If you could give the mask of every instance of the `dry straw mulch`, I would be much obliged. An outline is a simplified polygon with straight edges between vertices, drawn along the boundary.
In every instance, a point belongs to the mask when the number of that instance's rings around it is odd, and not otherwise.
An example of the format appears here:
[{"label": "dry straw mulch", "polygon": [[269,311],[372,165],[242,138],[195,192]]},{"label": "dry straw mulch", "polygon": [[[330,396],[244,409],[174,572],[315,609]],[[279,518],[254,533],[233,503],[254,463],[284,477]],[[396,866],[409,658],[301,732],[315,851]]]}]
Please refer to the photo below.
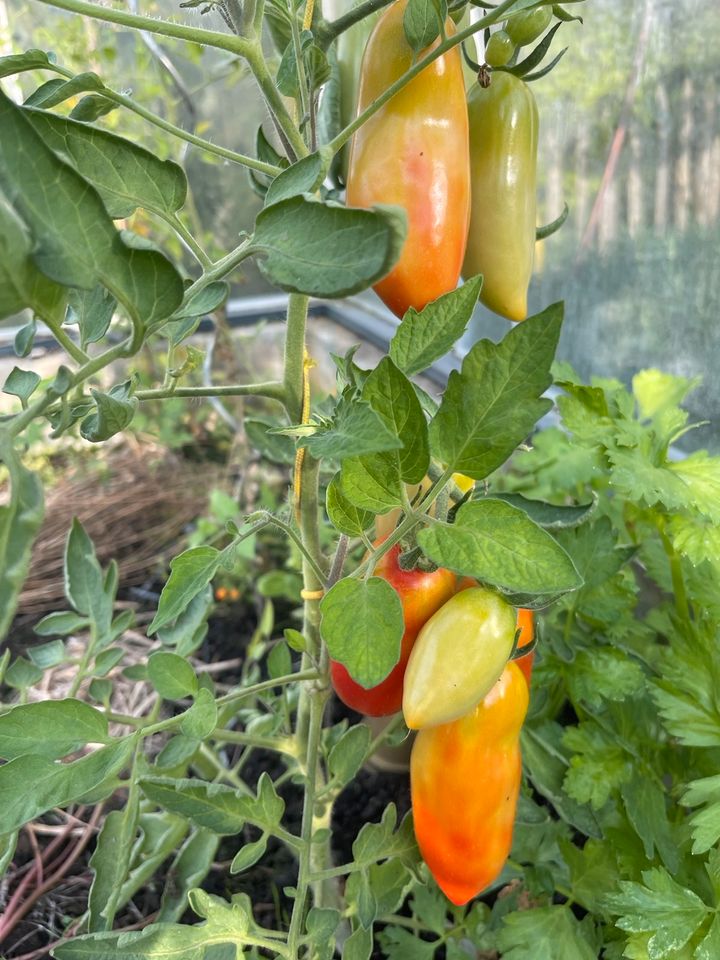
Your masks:
[{"label": "dry straw mulch", "polygon": [[84,462],[74,468],[46,493],[46,516],[33,549],[30,571],[22,592],[18,612],[20,616],[36,618],[48,611],[67,608],[63,584],[63,564],[66,539],[74,517],[78,517],[93,541],[101,564],[105,567],[114,558],[119,564],[121,588],[142,584],[157,574],[164,575],[169,556],[188,527],[205,509],[208,493],[220,477],[220,470],[209,465],[191,463],[151,444],[134,442],[111,448],[92,463]]}]

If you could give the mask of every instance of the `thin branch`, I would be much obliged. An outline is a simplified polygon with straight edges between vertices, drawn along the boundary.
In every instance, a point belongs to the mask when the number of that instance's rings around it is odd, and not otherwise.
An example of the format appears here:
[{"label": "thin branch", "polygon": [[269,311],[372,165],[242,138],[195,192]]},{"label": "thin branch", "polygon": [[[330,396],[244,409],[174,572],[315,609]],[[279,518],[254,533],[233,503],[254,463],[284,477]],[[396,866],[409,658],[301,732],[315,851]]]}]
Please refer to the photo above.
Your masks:
[{"label": "thin branch", "polygon": [[138,400],[143,401],[166,399],[172,397],[211,397],[234,396],[263,396],[282,402],[284,398],[284,385],[278,381],[266,381],[257,383],[226,385],[215,385],[199,387],[173,387],[137,391],[135,396]]}]

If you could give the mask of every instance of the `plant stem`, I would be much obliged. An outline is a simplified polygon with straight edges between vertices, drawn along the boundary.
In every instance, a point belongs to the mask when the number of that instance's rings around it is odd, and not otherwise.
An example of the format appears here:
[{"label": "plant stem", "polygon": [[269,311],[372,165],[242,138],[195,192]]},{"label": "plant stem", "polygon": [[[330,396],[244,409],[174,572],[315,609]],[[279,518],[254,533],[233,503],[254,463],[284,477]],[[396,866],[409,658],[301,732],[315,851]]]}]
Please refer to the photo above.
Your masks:
[{"label": "plant stem", "polygon": [[247,44],[243,54],[260,88],[270,112],[295,155],[291,160],[308,155],[308,150],[297,126],[290,115],[272,77],[269,73],[263,51],[259,41]]},{"label": "plant stem", "polygon": [[151,17],[137,15],[84,0],[39,0],[41,3],[82,15],[163,36],[224,50],[241,56],[245,55],[249,45],[246,40],[233,35],[189,26]]},{"label": "plant stem", "polygon": [[178,236],[186,248],[195,258],[204,269],[212,267],[213,262],[177,215],[163,216],[164,220]]},{"label": "plant stem", "polygon": [[298,294],[290,294],[288,302],[284,360],[285,405],[291,423],[299,423],[302,416],[304,385],[305,333],[308,305],[308,297]]},{"label": "plant stem", "polygon": [[262,396],[282,402],[284,398],[284,385],[278,381],[267,381],[251,384],[215,385],[208,387],[170,387],[137,391],[135,395],[139,401],[159,400],[174,397],[210,397],[233,396]]},{"label": "plant stem", "polygon": [[75,343],[72,339],[62,328],[60,324],[43,317],[43,321],[50,330],[53,335],[58,342],[75,361],[80,364],[84,364],[90,361],[90,356]]},{"label": "plant stem", "polygon": [[691,619],[689,603],[685,586],[680,558],[664,528],[664,519],[661,519],[660,534],[665,552],[669,560],[676,610],[683,623],[687,623]]},{"label": "plant stem", "polygon": [[389,5],[392,0],[364,0],[349,11],[332,22],[321,20],[314,31],[319,45],[322,49],[326,49],[334,39],[351,27],[373,13]]},{"label": "plant stem", "polygon": [[293,527],[271,514],[267,512],[266,517],[267,522],[274,525],[283,530],[290,539],[295,543],[302,554],[304,559],[310,566],[318,581],[323,585],[326,578],[326,574],[322,567],[315,559],[313,555],[306,547],[301,537]]}]

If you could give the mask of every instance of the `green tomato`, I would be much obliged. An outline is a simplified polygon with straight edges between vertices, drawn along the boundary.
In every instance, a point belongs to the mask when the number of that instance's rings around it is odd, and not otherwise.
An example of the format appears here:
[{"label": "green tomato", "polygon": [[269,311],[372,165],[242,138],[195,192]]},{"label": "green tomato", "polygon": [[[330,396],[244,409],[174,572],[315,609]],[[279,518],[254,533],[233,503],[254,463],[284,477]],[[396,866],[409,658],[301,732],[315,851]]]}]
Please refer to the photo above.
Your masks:
[{"label": "green tomato", "polygon": [[517,46],[527,45],[541,35],[549,25],[553,15],[551,6],[543,6],[517,15],[509,19],[505,27],[506,33]]},{"label": "green tomato", "polygon": [[538,115],[534,97],[528,85],[508,72],[495,71],[487,88],[476,84],[469,94],[468,109],[470,136],[471,187],[471,214],[463,271],[465,279],[481,273],[484,277],[480,300],[489,309],[515,322],[523,320],[527,317],[527,293],[532,271],[535,246],[536,214],[536,182]]},{"label": "green tomato", "polygon": [[486,696],[503,672],[513,647],[516,628],[515,610],[501,597],[485,588],[473,587],[455,594],[422,627],[409,659],[404,680],[403,711],[406,723],[411,729],[422,729],[448,723],[465,715]]},{"label": "green tomato", "polygon": [[501,67],[508,63],[512,56],[515,50],[515,44],[505,30],[501,30],[492,34],[487,44],[485,51],[485,60],[488,65],[492,67]]}]

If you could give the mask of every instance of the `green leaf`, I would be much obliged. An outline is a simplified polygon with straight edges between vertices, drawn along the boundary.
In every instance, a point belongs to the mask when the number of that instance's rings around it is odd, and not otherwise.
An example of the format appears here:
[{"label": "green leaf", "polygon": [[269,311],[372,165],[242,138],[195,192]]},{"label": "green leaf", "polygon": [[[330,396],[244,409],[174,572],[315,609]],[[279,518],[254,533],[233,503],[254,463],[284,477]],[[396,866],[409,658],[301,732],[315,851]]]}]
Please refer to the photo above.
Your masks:
[{"label": "green leaf", "polygon": [[179,734],[170,738],[166,743],[156,758],[155,764],[157,768],[174,768],[189,761],[197,751],[200,744],[200,742],[196,739]]},{"label": "green leaf", "polygon": [[22,53],[0,57],[0,78],[26,71],[40,69],[47,69],[53,65],[55,58],[53,54],[49,54],[36,48],[32,48]]},{"label": "green leaf", "polygon": [[370,960],[373,947],[373,938],[372,931],[358,927],[345,942],[343,949],[343,960]]},{"label": "green leaf", "polygon": [[365,761],[371,741],[371,731],[365,724],[358,724],[349,728],[334,745],[328,757],[328,764],[331,777],[341,786],[349,783],[357,773]]},{"label": "green leaf", "polygon": [[390,960],[432,960],[436,953],[437,942],[430,942],[421,940],[412,932],[399,927],[386,926],[379,935],[379,940],[383,950],[383,956]]},{"label": "green leaf", "polygon": [[368,456],[364,457],[348,457],[343,461],[340,476],[340,493],[360,510],[382,515],[402,503],[401,483],[398,473],[388,461],[379,456]]},{"label": "green leaf", "polygon": [[288,437],[269,432],[276,425],[259,419],[247,418],[244,423],[246,434],[254,449],[264,457],[275,463],[290,465],[294,463],[296,453],[294,444]]},{"label": "green leaf", "polygon": [[175,620],[183,613],[194,598],[205,588],[215,575],[222,560],[222,553],[212,546],[198,546],[185,551],[173,559],[170,564],[171,573],[161,593],[157,612],[147,631],[150,635]]},{"label": "green leaf", "polygon": [[0,508],[0,640],[5,637],[14,616],[20,592],[28,570],[32,546],[44,516],[44,503],[42,483],[38,475],[24,468],[13,449],[0,447],[0,458],[7,468],[10,476],[10,498]]},{"label": "green leaf", "polygon": [[563,906],[552,906],[526,910],[517,910],[505,916],[498,937],[498,947],[502,952],[503,960],[547,960],[557,960],[561,957],[573,958],[573,960],[597,960],[597,953],[584,936],[582,929],[570,910]]},{"label": "green leaf", "polygon": [[267,835],[263,834],[257,841],[245,844],[235,855],[230,866],[230,874],[232,875],[243,872],[256,864],[262,857],[265,853],[267,848]]},{"label": "green leaf", "polygon": [[[330,77],[331,70],[327,56],[321,48],[312,42],[313,36],[311,32],[303,30],[301,34],[301,47],[306,77],[311,88],[316,89],[323,85]],[[281,93],[288,97],[296,97],[299,93],[299,82],[294,42],[290,40],[286,46],[278,69],[276,83]]]},{"label": "green leaf", "polygon": [[119,104],[99,94],[88,94],[80,99],[70,112],[69,119],[88,123],[92,123],[118,108]]},{"label": "green leaf", "polygon": [[280,173],[271,183],[268,189],[265,200],[265,206],[296,196],[307,193],[313,193],[322,181],[324,175],[322,158],[319,153],[315,152],[301,159]]},{"label": "green leaf", "polygon": [[197,691],[193,705],[183,716],[180,727],[182,733],[186,736],[200,741],[210,735],[217,725],[218,719],[218,709],[213,695],[206,687],[202,687]]},{"label": "green leaf", "polygon": [[648,945],[648,956],[654,960],[670,957],[687,943],[708,914],[708,908],[694,892],[681,886],[662,867],[643,872],[643,884],[624,880],[619,882],[620,892],[608,894],[603,900],[604,909],[619,917],[615,923],[620,929],[630,932],[652,932]]},{"label": "green leaf", "polygon": [[621,791],[628,818],[642,842],[648,860],[653,860],[655,849],[670,872],[675,874],[680,866],[680,858],[679,849],[672,832],[668,817],[665,794],[654,781],[645,776],[635,774],[631,779],[622,785]]},{"label": "green leaf", "polygon": [[691,807],[704,806],[704,809],[693,814],[690,820],[693,843],[692,854],[697,855],[703,854],[715,846],[720,836],[720,774],[691,781],[682,797],[683,804]]},{"label": "green leaf", "polygon": [[408,376],[421,372],[449,352],[456,342],[462,335],[473,313],[482,285],[482,277],[478,276],[467,281],[460,287],[429,303],[420,312],[410,307],[403,318],[390,343],[389,354],[394,363]]},{"label": "green leaf", "polygon": [[553,538],[535,523],[521,510],[502,501],[489,499],[465,503],[458,511],[454,524],[434,524],[418,533],[418,542],[427,556],[439,565],[497,587],[505,591],[536,595],[549,594],[554,595],[577,588],[582,582],[569,557]]},{"label": "green leaf", "polygon": [[340,912],[333,908],[326,908],[312,907],[309,911],[306,920],[306,928],[315,943],[320,943],[328,940],[334,935],[341,918]]},{"label": "green leaf", "polygon": [[100,798],[98,790],[103,791],[103,796],[111,793],[115,786],[110,780],[125,767],[135,747],[135,737],[127,737],[100,748],[89,755],[70,763],[52,762],[38,756],[22,756],[0,766],[0,834],[7,833],[45,813],[54,807],[63,807],[91,793],[96,801]]},{"label": "green leaf", "polygon": [[339,400],[331,423],[309,436],[299,438],[298,445],[307,448],[314,458],[319,459],[325,457],[339,460],[360,454],[397,449],[402,445],[400,440],[368,403],[344,393]]},{"label": "green leaf", "polygon": [[81,616],[73,611],[61,611],[48,614],[37,623],[33,629],[38,636],[65,636],[85,629],[90,625],[87,617]]},{"label": "green leaf", "polygon": [[570,763],[563,784],[568,795],[581,804],[590,803],[595,810],[600,810],[612,795],[632,774],[630,759],[623,749],[618,737],[608,733],[591,720],[574,727],[566,727],[563,737],[563,743],[567,748],[576,752],[570,759]]},{"label": "green leaf", "polygon": [[412,50],[416,55],[426,48],[438,37],[441,27],[447,16],[447,0],[408,0],[403,19],[403,24],[405,37]]},{"label": "green leaf", "polygon": [[219,835],[238,834],[246,823],[251,823],[263,830],[271,833],[276,830],[284,811],[284,802],[277,796],[266,772],[261,776],[257,796],[241,796],[235,789],[219,784],[209,784],[202,780],[146,777],[140,781],[141,788],[148,798],[170,812],[180,815],[200,827],[208,829]]},{"label": "green leaf", "polygon": [[[130,248],[124,244],[94,187],[53,153],[30,123],[27,109],[18,107],[0,91],[0,124],[6,134],[0,142],[0,188],[28,229],[35,244],[34,263],[45,276],[64,285],[92,289],[100,282],[121,302],[136,321],[151,323],[170,315],[182,299],[183,289],[181,278],[168,260],[153,250]],[[37,183],[53,184],[52,190],[38,192]]]},{"label": "green leaf", "polygon": [[[110,217],[117,219],[129,218],[138,207],[169,217],[184,205],[187,193],[187,183],[183,168],[171,160],[162,160],[140,145],[101,128],[41,110],[25,108],[25,116],[46,145],[61,159],[68,163],[97,190]],[[58,90],[52,102],[42,104],[46,108],[77,93],[79,88],[103,90],[105,85],[93,74],[82,74],[68,81],[63,90]]]},{"label": "green leaf", "polygon": [[23,370],[15,366],[7,377],[4,384],[3,389],[4,393],[18,397],[25,408],[29,398],[37,387],[41,380],[40,376],[33,371],[29,371]]},{"label": "green leaf", "polygon": [[615,649],[595,646],[592,650],[581,650],[577,655],[567,676],[569,689],[574,700],[582,700],[594,707],[598,707],[606,700],[623,700],[635,694],[645,687],[645,675],[639,664],[625,653]]},{"label": "green leaf", "polygon": [[261,255],[259,266],[262,273],[270,282],[286,291],[330,298],[341,297],[361,291],[387,274],[399,257],[406,234],[405,214],[399,208],[382,206],[367,210],[351,208],[303,196],[289,198],[264,209],[257,217],[252,251]]},{"label": "green leaf", "polygon": [[431,452],[452,470],[480,480],[502,464],[519,444],[528,436],[537,420],[551,408],[551,402],[540,397],[552,382],[550,367],[558,341],[562,319],[562,305],[556,304],[513,328],[498,345],[486,340],[477,342],[465,357],[461,370],[452,372],[439,410],[430,425]]},{"label": "green leaf", "polygon": [[550,802],[561,818],[587,836],[598,838],[602,835],[597,819],[591,810],[569,797],[563,787],[563,781],[568,768],[569,752],[562,742],[563,729],[558,723],[546,722],[539,726],[526,725],[522,734],[522,748],[523,760],[528,776],[536,790]]},{"label": "green leaf", "polygon": [[200,829],[193,831],[177,853],[169,868],[163,890],[158,922],[171,922],[179,920],[188,905],[188,893],[205,879],[211,868],[220,843],[219,837],[211,831]]},{"label": "green leaf", "polygon": [[28,654],[31,661],[42,670],[58,665],[68,659],[63,641],[59,639],[57,639],[28,648]]},{"label": "green leaf", "polygon": [[270,679],[286,676],[292,672],[292,662],[289,648],[286,643],[280,642],[273,647],[268,656],[267,661],[267,666]]},{"label": "green leaf", "polygon": [[590,839],[580,848],[569,840],[563,838],[559,841],[562,855],[570,870],[572,897],[583,907],[593,913],[600,913],[600,900],[606,891],[614,887],[618,876],[618,866],[615,852],[607,842]]},{"label": "green leaf", "polygon": [[186,656],[197,647],[196,639],[203,629],[213,606],[213,598],[212,589],[208,584],[202,591],[195,596],[177,618],[164,626],[158,629],[157,634],[158,638],[163,645],[174,647],[176,652],[182,656]]},{"label": "green leaf", "polygon": [[[64,309],[66,291],[39,271],[32,257],[33,242],[26,226],[5,199],[0,188],[0,318],[13,315],[28,307],[40,316],[61,322]],[[27,356],[31,350],[36,328],[34,317],[16,336],[15,351],[19,357]]]},{"label": "green leaf", "polygon": [[43,670],[33,663],[23,657],[17,657],[6,670],[4,680],[7,685],[16,689],[24,690],[38,683],[43,678]]},{"label": "green leaf", "polygon": [[326,493],[326,508],[330,521],[338,531],[352,537],[360,536],[373,524],[373,513],[357,508],[343,493],[340,486],[340,474],[336,474],[328,485]]},{"label": "green leaf", "polygon": [[559,530],[556,536],[558,543],[567,551],[583,581],[584,588],[589,589],[600,585],[616,574],[632,557],[636,551],[634,547],[616,547],[617,535],[613,529],[609,518],[605,516],[594,522],[574,529]]},{"label": "green leaf", "polygon": [[[598,498],[593,499],[590,503],[570,506],[560,506],[540,500],[530,499],[519,493],[511,493],[493,492],[487,495],[492,499],[501,500],[519,509],[523,510],[532,521],[545,529],[559,530],[579,526],[587,522],[594,513],[599,502]],[[480,493],[474,498],[480,500],[485,498],[485,494]]]},{"label": "green leaf", "polygon": [[124,810],[110,810],[103,823],[90,862],[94,875],[88,899],[88,930],[93,933],[112,929],[123,885],[128,876],[138,821],[138,790],[133,787]]},{"label": "green leaf", "polygon": [[111,323],[117,304],[116,300],[101,286],[97,286],[88,291],[74,288],[69,291],[67,313],[65,322],[72,325],[77,323],[80,334],[81,347],[85,349],[90,344],[100,341],[105,335]]},{"label": "green leaf", "polygon": [[123,658],[126,651],[121,647],[111,647],[102,651],[95,659],[93,670],[93,674],[97,677],[105,677]]},{"label": "green leaf", "polygon": [[15,706],[0,716],[0,757],[10,760],[21,756],[30,754],[49,759],[61,758],[89,743],[108,743],[108,722],[104,714],[81,701],[71,698],[62,700],[49,700]]},{"label": "green leaf", "polygon": [[[429,464],[429,457],[427,424],[422,408],[411,383],[398,369],[389,357],[384,357],[364,382],[362,398],[369,403],[382,420],[385,426],[402,444],[400,449],[387,452],[378,457],[364,458],[364,462],[370,472],[377,472],[381,477],[390,471],[405,483],[420,483],[427,471]],[[383,462],[378,470],[374,471],[373,467],[379,459]],[[354,451],[354,456],[364,452],[359,448]]]},{"label": "green leaf", "polygon": [[[229,284],[224,281],[215,281],[188,296],[167,323],[172,324],[181,319],[202,317],[215,311],[225,302],[229,293]],[[180,341],[173,335],[172,340],[176,344]]]},{"label": "green leaf", "polygon": [[356,682],[367,688],[379,683],[388,675],[399,659],[403,625],[402,607],[397,593],[387,581],[376,576],[367,580],[343,579],[333,586],[320,603],[322,617],[321,632],[332,658],[342,663]]},{"label": "green leaf", "polygon": [[91,442],[100,442],[106,440],[125,429],[133,419],[138,403],[135,397],[126,398],[113,392],[119,388],[113,388],[108,394],[92,388],[91,392],[95,405],[95,410],[84,419],[80,427],[80,432],[83,438]]},{"label": "green leaf", "polygon": [[[14,340],[14,351],[19,358],[26,358],[32,351],[37,328],[37,324],[34,314],[29,321],[17,331]],[[0,224],[0,238],[3,237],[4,230],[2,224]],[[9,257],[2,257],[7,268]],[[2,209],[3,205],[0,201],[0,218],[2,215]],[[42,276],[37,272],[37,277]],[[0,313],[3,313],[2,308],[0,308]],[[5,242],[8,236],[5,234]],[[3,241],[1,238],[0,242],[4,245]],[[25,299],[21,296],[21,300]]]},{"label": "green leaf", "polygon": [[66,543],[64,571],[66,597],[76,610],[96,624],[100,643],[108,635],[112,616],[112,601],[105,595],[103,574],[97,559],[93,543],[78,519],[74,518]]},{"label": "green leaf", "polygon": [[198,689],[198,680],[193,669],[186,659],[173,653],[165,651],[155,651],[148,660],[148,678],[163,699],[176,700],[196,693]]}]

